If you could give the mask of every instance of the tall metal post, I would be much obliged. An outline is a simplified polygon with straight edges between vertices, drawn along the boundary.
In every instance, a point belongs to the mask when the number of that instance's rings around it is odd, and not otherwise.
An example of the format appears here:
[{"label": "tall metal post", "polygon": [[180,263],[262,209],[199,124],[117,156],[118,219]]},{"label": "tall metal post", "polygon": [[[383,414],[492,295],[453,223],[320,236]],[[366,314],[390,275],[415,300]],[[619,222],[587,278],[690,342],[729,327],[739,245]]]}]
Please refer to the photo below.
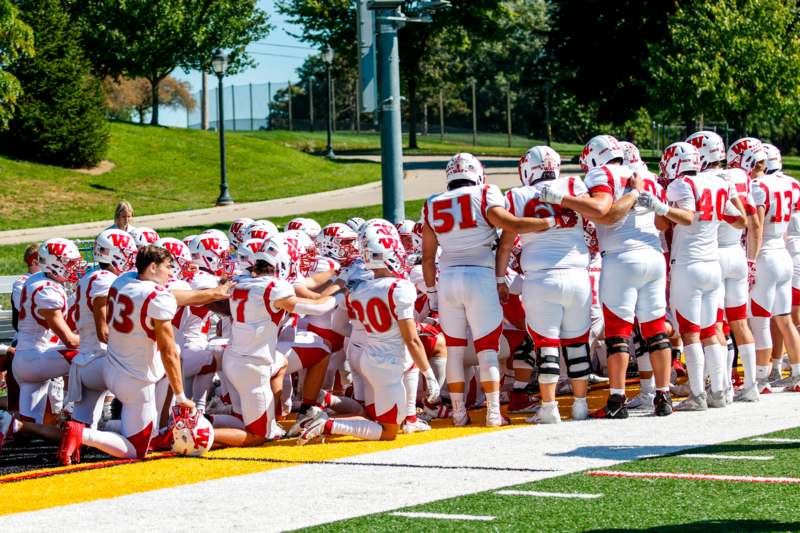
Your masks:
[{"label": "tall metal post", "polygon": [[327,78],[327,95],[328,99],[327,104],[327,136],[326,157],[331,158],[335,158],[335,154],[332,147],[333,115],[334,115],[333,88],[331,76],[331,64],[326,64]]},{"label": "tall metal post", "polygon": [[268,99],[267,104],[267,129],[272,130],[273,126],[271,122],[271,111],[272,99],[271,82],[267,82]]},{"label": "tall metal post", "polygon": [[360,99],[361,97],[358,82],[354,84],[355,86],[355,96],[356,110],[355,108],[356,114],[356,133],[361,133],[361,128],[360,124],[361,118],[361,104]]},{"label": "tall metal post", "polygon": [[219,129],[220,151],[220,173],[221,171],[220,194],[215,205],[221,206],[233,204],[233,200],[229,193],[228,189],[226,169],[226,153],[224,133],[224,106],[222,74],[218,74],[218,113]]},{"label": "tall metal post", "polygon": [[250,131],[254,131],[254,113],[253,90],[253,83],[249,83],[250,117]]},{"label": "tall metal post", "polygon": [[444,108],[444,102],[443,89],[440,89],[439,94],[439,110],[440,132],[440,141],[444,143],[445,137],[445,131]]},{"label": "tall metal post", "polygon": [[209,130],[208,103],[208,73],[204,71],[202,74],[201,103],[201,130]]},{"label": "tall metal post", "polygon": [[288,114],[289,130],[293,132],[293,123],[292,96],[292,86],[291,82],[288,82]]},{"label": "tall metal post", "polygon": [[507,132],[508,142],[507,140],[508,147],[512,147],[512,131],[511,108],[511,88],[509,83],[507,86],[506,97],[507,119]]},{"label": "tall metal post", "polygon": [[400,95],[399,50],[396,25],[394,21],[386,20],[387,17],[399,17],[401,13],[397,10],[378,10],[379,29],[378,44],[379,55],[381,136],[381,154],[383,218],[395,223],[405,219],[403,181],[403,164]]},{"label": "tall metal post", "polygon": [[472,98],[472,116],[473,136],[473,140],[472,144],[477,146],[477,117],[476,92],[476,82],[474,79],[471,84]]},{"label": "tall metal post", "polygon": [[236,119],[235,96],[235,89],[234,85],[231,85],[231,93],[232,115],[232,128],[235,132],[237,128],[236,125]]},{"label": "tall metal post", "polygon": [[310,131],[313,132],[314,130],[314,110],[313,87],[313,76],[308,81],[309,104],[310,116]]}]

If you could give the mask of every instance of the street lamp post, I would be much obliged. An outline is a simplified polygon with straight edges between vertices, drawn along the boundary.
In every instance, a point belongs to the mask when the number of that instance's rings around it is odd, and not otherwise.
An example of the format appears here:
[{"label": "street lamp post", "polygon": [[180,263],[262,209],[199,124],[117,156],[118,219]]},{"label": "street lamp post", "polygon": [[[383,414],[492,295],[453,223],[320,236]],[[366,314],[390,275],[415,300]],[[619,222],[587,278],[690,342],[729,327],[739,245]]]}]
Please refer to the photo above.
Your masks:
[{"label": "street lamp post", "polygon": [[333,90],[331,74],[331,69],[334,57],[334,51],[328,44],[322,54],[323,61],[326,63],[327,81],[327,138],[326,157],[330,159],[336,158],[332,146],[333,114]]},{"label": "street lamp post", "polygon": [[234,202],[228,191],[226,168],[226,155],[224,133],[224,113],[223,90],[223,78],[227,67],[228,57],[219,50],[212,59],[212,66],[218,78],[218,118],[220,149],[220,194],[216,203],[217,206],[223,206],[233,204]]}]

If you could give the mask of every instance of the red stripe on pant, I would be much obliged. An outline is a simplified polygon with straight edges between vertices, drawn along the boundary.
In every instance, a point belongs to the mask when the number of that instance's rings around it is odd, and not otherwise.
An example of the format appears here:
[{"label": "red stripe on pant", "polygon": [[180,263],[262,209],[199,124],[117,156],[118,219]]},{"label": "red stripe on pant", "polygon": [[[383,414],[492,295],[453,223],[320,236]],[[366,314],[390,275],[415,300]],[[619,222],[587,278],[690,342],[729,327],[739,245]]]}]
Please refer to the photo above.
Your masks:
[{"label": "red stripe on pant", "polygon": [[141,431],[133,435],[126,437],[134,447],[136,451],[136,457],[140,459],[144,458],[147,452],[152,435],[153,424],[151,422]]},{"label": "red stripe on pant", "polygon": [[611,311],[607,306],[603,305],[603,310],[605,334],[605,338],[617,337],[628,338],[632,335],[633,327],[633,323],[625,320],[621,318]]},{"label": "red stripe on pant", "polygon": [[701,329],[699,325],[695,324],[684,317],[678,312],[676,310],[676,317],[678,322],[679,328],[681,334],[692,333],[700,333]]},{"label": "red stripe on pant", "polygon": [[498,351],[499,347],[499,340],[502,333],[502,323],[497,326],[497,328],[486,335],[474,340],[473,342],[476,353],[487,350]]},{"label": "red stripe on pant", "polygon": [[545,337],[539,334],[532,329],[528,325],[528,331],[532,338],[536,348],[549,347],[553,347],[557,348],[561,346],[561,340],[552,338]]},{"label": "red stripe on pant", "polygon": [[267,413],[265,410],[262,415],[257,419],[249,424],[247,424],[245,428],[247,432],[258,436],[265,437],[267,436]]}]

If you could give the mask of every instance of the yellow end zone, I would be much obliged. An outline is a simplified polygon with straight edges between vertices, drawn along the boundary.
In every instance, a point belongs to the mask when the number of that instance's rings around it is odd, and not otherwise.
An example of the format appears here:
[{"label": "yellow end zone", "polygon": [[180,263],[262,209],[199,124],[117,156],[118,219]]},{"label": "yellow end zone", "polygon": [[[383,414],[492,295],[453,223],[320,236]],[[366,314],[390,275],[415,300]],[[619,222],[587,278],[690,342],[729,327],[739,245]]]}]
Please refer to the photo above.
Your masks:
[{"label": "yellow end zone", "polygon": [[[308,462],[328,461],[364,454],[497,431],[525,424],[526,415],[511,415],[512,425],[505,428],[487,428],[480,425],[456,428],[447,420],[432,421],[433,431],[398,436],[396,441],[362,441],[346,437],[338,437],[321,444],[315,443],[300,447],[292,440],[280,441],[256,448],[232,448],[214,451],[207,456],[221,460],[213,460],[150,456],[146,461],[93,463],[100,468],[81,470],[81,466],[39,470],[34,473],[57,474],[46,477],[13,481],[19,474],[0,476],[0,515],[30,511],[188,484],[294,466]],[[595,390],[589,394],[589,409],[601,408],[607,396],[607,390]],[[562,416],[569,417],[571,399],[564,398],[560,403]],[[473,422],[479,425],[484,419],[484,410],[470,411]]]}]

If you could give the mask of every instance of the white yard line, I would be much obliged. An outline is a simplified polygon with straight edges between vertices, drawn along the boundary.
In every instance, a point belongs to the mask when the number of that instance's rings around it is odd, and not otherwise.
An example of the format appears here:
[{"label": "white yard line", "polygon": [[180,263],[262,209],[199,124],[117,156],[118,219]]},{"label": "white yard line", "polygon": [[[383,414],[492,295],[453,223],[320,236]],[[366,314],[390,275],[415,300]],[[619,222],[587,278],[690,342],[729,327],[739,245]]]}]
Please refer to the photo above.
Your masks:
[{"label": "white yard line", "polygon": [[676,457],[687,458],[704,459],[727,460],[759,461],[766,461],[773,460],[775,456],[731,455],[708,454],[702,453],[696,454],[681,454]]},{"label": "white yard line", "polygon": [[437,519],[450,520],[475,521],[491,521],[495,519],[495,516],[477,515],[451,514],[419,512],[394,512],[390,515],[411,518]]},{"label": "white yard line", "polygon": [[754,442],[773,443],[793,443],[800,444],[800,439],[786,438],[773,438],[758,437],[750,440]]},{"label": "white yard line", "polygon": [[792,484],[800,484],[800,478],[782,477],[744,476],[705,474],[686,473],[656,472],[605,471],[604,471],[590,471],[586,475],[605,477],[637,478],[642,479],[678,479],[691,480],[714,481],[740,482],[757,483]]},{"label": "white yard line", "polygon": [[508,496],[519,496],[551,498],[583,499],[594,499],[601,498],[603,494],[570,493],[549,492],[518,490],[499,490],[494,492],[494,494]]},{"label": "white yard line", "polygon": [[442,499],[502,488],[589,469],[603,469],[647,455],[675,453],[684,449],[750,437],[799,426],[800,404],[794,395],[765,395],[759,403],[736,403],[724,409],[675,414],[668,417],[638,417],[625,420],[593,420],[541,426],[528,426],[346,458],[334,463],[303,465],[84,503],[1,517],[3,529],[16,533],[47,530],[57,523],[82,533],[105,532],[183,531],[196,533],[197,516],[202,516],[204,529],[228,531],[236,529],[270,531],[293,529],[403,508]]}]

